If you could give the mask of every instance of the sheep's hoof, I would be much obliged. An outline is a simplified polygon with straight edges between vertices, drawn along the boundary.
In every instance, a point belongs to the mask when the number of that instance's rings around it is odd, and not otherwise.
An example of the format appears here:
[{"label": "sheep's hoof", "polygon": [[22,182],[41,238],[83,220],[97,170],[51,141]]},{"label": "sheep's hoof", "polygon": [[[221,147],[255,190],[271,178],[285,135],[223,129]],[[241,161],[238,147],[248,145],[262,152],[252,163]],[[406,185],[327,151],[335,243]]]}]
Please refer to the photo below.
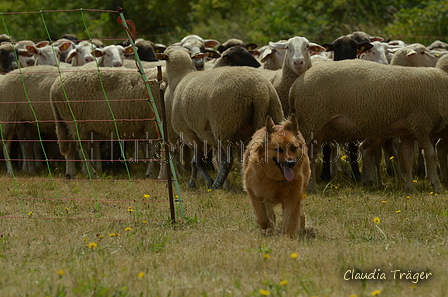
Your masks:
[{"label": "sheep's hoof", "polygon": [[194,189],[195,187],[196,189],[196,184],[194,180],[192,179],[191,179],[188,184],[188,188]]}]

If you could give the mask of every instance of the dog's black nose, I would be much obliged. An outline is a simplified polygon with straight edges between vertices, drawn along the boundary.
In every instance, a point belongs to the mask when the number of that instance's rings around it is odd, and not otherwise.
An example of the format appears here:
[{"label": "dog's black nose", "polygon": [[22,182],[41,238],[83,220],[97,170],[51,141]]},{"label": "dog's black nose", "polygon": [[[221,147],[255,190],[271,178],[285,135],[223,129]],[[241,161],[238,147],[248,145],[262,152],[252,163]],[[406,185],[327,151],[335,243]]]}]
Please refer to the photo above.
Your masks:
[{"label": "dog's black nose", "polygon": [[285,162],[287,163],[285,164],[287,168],[293,168],[296,164],[297,162],[289,160]]}]

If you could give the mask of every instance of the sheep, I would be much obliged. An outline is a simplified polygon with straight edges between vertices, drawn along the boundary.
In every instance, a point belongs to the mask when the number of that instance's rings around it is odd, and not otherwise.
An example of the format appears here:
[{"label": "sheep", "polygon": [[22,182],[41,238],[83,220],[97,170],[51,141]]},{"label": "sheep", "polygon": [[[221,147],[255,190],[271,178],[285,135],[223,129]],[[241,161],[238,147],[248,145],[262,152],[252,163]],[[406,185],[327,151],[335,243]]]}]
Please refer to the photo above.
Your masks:
[{"label": "sheep", "polygon": [[[281,69],[283,64],[284,58],[286,51],[276,49],[269,44],[259,49],[260,56],[260,60],[263,64],[263,68],[266,69],[274,70]],[[280,40],[276,42],[279,43],[286,42],[286,40]]]},{"label": "sheep", "polygon": [[[42,164],[39,162],[27,162],[33,159],[39,160],[42,159],[36,151],[36,143],[38,149],[41,143],[33,142],[39,139],[37,128],[37,119],[40,134],[48,139],[56,139],[54,119],[49,100],[49,91],[54,81],[59,75],[60,70],[53,66],[43,65],[45,66],[33,66],[15,70],[7,74],[0,82],[0,88],[3,92],[1,97],[2,107],[0,110],[0,120],[2,123],[2,131],[4,138],[7,142],[4,151],[4,156],[11,156],[11,151],[12,139],[17,138],[20,142],[21,150],[24,158],[23,169],[30,174],[36,174]],[[7,171],[11,176],[12,172],[11,163],[7,161]]]},{"label": "sheep", "polygon": [[[172,127],[176,132],[194,152],[193,163],[197,168],[193,167],[189,184],[190,188],[195,186],[194,177],[198,168],[209,186],[221,188],[230,170],[232,162],[232,144],[247,143],[255,130],[263,126],[266,116],[269,115],[276,120],[281,120],[283,116],[281,105],[275,90],[272,86],[257,70],[250,67],[218,67],[205,72],[197,71],[191,60],[190,52],[180,47],[173,47],[156,56],[166,61],[166,69],[172,107],[169,112],[172,116]],[[213,182],[205,167],[203,156],[206,151],[205,144],[215,148],[219,151],[218,156],[222,161],[217,177]]]},{"label": "sheep", "polygon": [[4,74],[13,70],[14,69],[18,68],[15,55],[14,52],[14,47],[11,43],[7,42],[4,42],[0,44],[0,74]]},{"label": "sheep", "polygon": [[82,41],[75,45],[75,48],[70,51],[67,56],[65,60],[65,62],[69,63],[73,66],[82,66],[86,64],[86,63],[93,62],[94,60],[94,56],[92,55],[92,51],[96,49],[95,45],[89,41],[84,40],[86,41]]},{"label": "sheep", "polygon": [[97,66],[102,67],[106,67],[106,65],[114,67],[123,67],[123,60],[126,55],[130,55],[134,54],[133,50],[131,46],[124,47],[115,45],[110,45],[103,48],[95,48],[91,53],[97,58]]},{"label": "sheep", "polygon": [[392,54],[389,50],[390,46],[386,43],[378,41],[374,41],[370,43],[374,46],[372,48],[363,52],[359,57],[361,59],[367,60],[379,63],[385,64],[389,64],[392,58]]},{"label": "sheep", "polygon": [[346,36],[355,40],[359,42],[360,43],[367,43],[377,41],[382,42],[385,40],[381,37],[376,36],[372,36],[362,31],[355,31],[350,34],[346,35]]},{"label": "sheep", "polygon": [[20,66],[21,67],[25,67],[34,66],[35,62],[33,54],[29,53],[26,48],[27,45],[34,45],[39,48],[42,47],[50,43],[47,41],[43,41],[35,44],[33,41],[29,40],[22,40],[14,44],[18,58]]},{"label": "sheep", "polygon": [[[156,44],[148,40],[145,40],[141,38],[139,38],[135,40],[134,44],[137,48],[137,53],[141,61],[153,62],[157,62],[156,53],[160,53],[164,51],[167,47],[161,44]],[[120,44],[124,47],[128,46],[130,45],[130,41],[128,40]]]},{"label": "sheep", "polygon": [[289,111],[290,107],[288,97],[290,87],[296,79],[311,67],[311,53],[321,52],[325,51],[325,48],[315,43],[311,43],[304,37],[295,36],[284,42],[268,43],[277,50],[285,51],[285,57],[283,63],[282,69],[276,70],[276,71],[260,69],[263,75],[270,80],[276,90],[282,105],[285,116],[289,115]]},{"label": "sheep", "polygon": [[[76,178],[76,173],[74,161],[76,152],[76,142],[80,141],[80,157],[89,159],[89,143],[85,140],[90,140],[92,136],[96,139],[115,139],[138,138],[148,140],[158,138],[154,124],[152,111],[146,97],[146,90],[145,83],[137,71],[108,67],[100,68],[100,74],[96,71],[84,71],[88,68],[84,66],[63,74],[61,78],[54,81],[50,91],[50,98],[56,124],[56,130],[60,152],[66,159],[66,177],[70,179]],[[159,86],[155,81],[151,80],[147,82],[150,87],[155,100],[157,101],[159,93]],[[87,164],[90,174],[94,175],[95,170],[88,162]],[[101,170],[101,166],[96,166],[96,171]],[[148,72],[148,77],[154,75]]]},{"label": "sheep", "polygon": [[[193,53],[205,53],[206,48],[214,48],[218,46],[219,42],[213,39],[203,39],[197,35],[189,35],[184,37],[181,41],[173,44],[172,46],[181,46],[187,49]],[[204,70],[205,57],[201,59],[194,59],[195,66],[197,70]]]},{"label": "sheep", "polygon": [[215,61],[213,68],[227,66],[247,66],[257,68],[261,66],[254,56],[244,47],[240,46],[233,46],[225,50],[219,58]]},{"label": "sheep", "polygon": [[70,43],[70,45],[67,50],[63,51],[61,51],[59,58],[60,63],[61,62],[65,62],[68,55],[71,50],[75,49],[76,45],[76,44],[73,40],[64,38],[62,38],[52,42],[53,46],[57,47],[62,44],[68,42]]},{"label": "sheep", "polygon": [[34,56],[35,61],[35,65],[44,65],[57,66],[59,65],[60,57],[61,52],[65,52],[71,48],[72,44],[70,41],[67,41],[62,43],[57,46],[51,45],[47,45],[39,48],[38,46],[34,45],[26,45],[27,51]]},{"label": "sheep", "polygon": [[253,43],[247,43],[247,44],[243,41],[239,39],[233,38],[231,38],[222,44],[218,47],[218,51],[222,54],[223,53],[228,49],[235,46],[240,46],[248,50],[248,51],[252,51],[257,48],[257,44]]},{"label": "sheep", "polygon": [[419,44],[414,44],[416,45],[404,47],[399,49],[395,52],[391,61],[392,65],[404,66],[419,67],[435,67],[441,55],[436,52],[432,52],[427,48],[423,45]]},{"label": "sheep", "polygon": [[374,46],[369,42],[359,42],[355,39],[348,36],[343,36],[338,38],[331,44],[323,44],[322,46],[326,48],[327,51],[333,51],[333,60],[336,61],[347,59],[354,59],[363,52],[372,48]]},{"label": "sheep", "polygon": [[295,109],[301,131],[310,147],[312,159],[312,177],[310,191],[316,191],[315,164],[317,149],[324,138],[346,141],[367,138],[386,138],[402,136],[403,141],[402,145],[409,152],[404,154],[406,167],[406,191],[413,191],[412,164],[413,137],[420,142],[425,152],[428,178],[434,186],[434,191],[439,192],[442,188],[436,170],[434,149],[430,140],[430,134],[443,130],[448,122],[448,106],[445,102],[448,91],[448,57],[443,56],[439,61],[436,68],[424,67],[415,68],[384,65],[364,60],[349,60],[317,65],[313,67],[298,79],[291,88],[290,99]]},{"label": "sheep", "polygon": [[436,40],[427,47],[430,50],[435,50],[444,51],[448,50],[448,44],[445,42],[438,40]]}]

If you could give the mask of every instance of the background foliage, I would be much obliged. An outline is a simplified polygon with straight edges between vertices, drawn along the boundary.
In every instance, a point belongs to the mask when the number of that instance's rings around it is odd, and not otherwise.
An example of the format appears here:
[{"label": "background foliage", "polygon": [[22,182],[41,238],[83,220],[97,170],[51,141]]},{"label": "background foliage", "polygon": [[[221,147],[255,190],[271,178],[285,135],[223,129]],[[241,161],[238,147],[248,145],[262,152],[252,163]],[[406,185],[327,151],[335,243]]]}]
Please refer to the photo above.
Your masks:
[{"label": "background foliage", "polygon": [[[102,12],[84,13],[89,35],[86,31],[79,12],[72,12],[20,14],[5,14],[9,12],[38,12],[46,10],[93,9],[116,10],[119,5],[125,9],[125,16],[136,24],[138,36],[157,42],[168,44],[179,40],[187,34],[197,34],[205,38],[213,38],[222,42],[231,37],[236,37],[261,45],[273,41],[298,35],[307,37],[310,41],[321,43],[331,42],[338,37],[360,29],[372,35],[381,36],[387,39],[401,39],[408,43],[417,42],[428,44],[437,39],[445,40],[448,33],[448,0],[436,1],[401,1],[381,0],[374,1],[352,0],[327,0],[323,1],[301,0],[296,1],[282,0],[265,1],[257,0],[192,0],[188,1],[166,0],[91,0],[87,5],[85,1],[77,0],[66,1],[58,0],[34,0],[31,5],[28,1],[3,0],[0,4],[1,18],[0,33],[8,32],[18,40],[29,39],[37,41],[50,38],[56,39],[65,33],[72,33],[81,38],[95,37],[100,38],[124,38],[122,28],[116,22],[116,14]],[[42,22],[44,18],[49,32],[43,30]]]}]

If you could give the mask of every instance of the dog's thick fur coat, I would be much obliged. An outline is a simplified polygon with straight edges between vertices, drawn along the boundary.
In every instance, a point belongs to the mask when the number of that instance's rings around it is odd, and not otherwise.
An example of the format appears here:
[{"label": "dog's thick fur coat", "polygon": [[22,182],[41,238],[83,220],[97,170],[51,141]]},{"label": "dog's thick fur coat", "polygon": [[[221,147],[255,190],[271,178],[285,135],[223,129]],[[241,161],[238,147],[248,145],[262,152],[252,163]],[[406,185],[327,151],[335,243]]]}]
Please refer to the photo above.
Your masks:
[{"label": "dog's thick fur coat", "polygon": [[289,118],[276,126],[269,115],[266,120],[266,126],[258,130],[253,136],[245,152],[243,162],[244,185],[252,202],[258,225],[269,234],[274,234],[276,221],[274,210],[274,205],[281,204],[283,219],[282,233],[294,238],[305,230],[305,219],[302,202],[310,176],[310,166],[306,144],[303,137],[299,131],[296,117],[293,113]]}]

